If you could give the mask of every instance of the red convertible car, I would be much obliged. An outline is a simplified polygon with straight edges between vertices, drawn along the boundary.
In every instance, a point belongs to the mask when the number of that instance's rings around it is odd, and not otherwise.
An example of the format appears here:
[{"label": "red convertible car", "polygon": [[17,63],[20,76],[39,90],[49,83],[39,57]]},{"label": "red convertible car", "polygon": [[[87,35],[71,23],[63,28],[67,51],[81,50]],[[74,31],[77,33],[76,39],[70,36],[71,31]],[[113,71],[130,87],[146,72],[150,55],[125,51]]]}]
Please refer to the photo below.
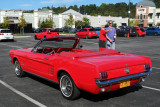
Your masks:
[{"label": "red convertible car", "polygon": [[35,39],[35,40],[44,38],[48,37],[59,36],[59,32],[56,30],[52,28],[43,28],[45,29],[41,29],[40,32],[36,33],[34,37]]},{"label": "red convertible car", "polygon": [[95,30],[91,28],[84,28],[82,29],[78,32],[76,33],[76,37],[89,39],[90,38],[97,38],[98,36]]},{"label": "red convertible car", "polygon": [[101,51],[86,50],[80,49],[81,46],[78,39],[75,37],[54,37],[50,38],[45,38],[40,40],[34,47],[14,50],[11,50],[9,53],[11,62],[15,65],[15,74],[19,77],[23,77],[26,73],[30,73],[46,79],[52,81],[60,85],[60,90],[64,98],[71,100],[76,99],[80,94],[80,90],[84,90],[91,93],[96,94],[113,91],[122,88],[132,86],[144,80],[152,71],[152,66],[150,58],[142,56],[125,53],[109,49],[105,49]]}]

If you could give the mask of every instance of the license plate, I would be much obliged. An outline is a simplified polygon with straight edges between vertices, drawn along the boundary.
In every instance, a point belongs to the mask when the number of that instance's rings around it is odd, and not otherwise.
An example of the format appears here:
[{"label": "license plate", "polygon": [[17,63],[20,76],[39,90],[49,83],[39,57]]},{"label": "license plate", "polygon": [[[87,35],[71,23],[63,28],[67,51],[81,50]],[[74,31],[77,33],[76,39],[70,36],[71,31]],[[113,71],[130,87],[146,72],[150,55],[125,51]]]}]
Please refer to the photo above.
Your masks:
[{"label": "license plate", "polygon": [[130,80],[126,80],[128,81],[124,81],[120,83],[120,88],[122,88],[130,86]]},{"label": "license plate", "polygon": [[6,39],[9,39],[9,37],[6,37]]}]

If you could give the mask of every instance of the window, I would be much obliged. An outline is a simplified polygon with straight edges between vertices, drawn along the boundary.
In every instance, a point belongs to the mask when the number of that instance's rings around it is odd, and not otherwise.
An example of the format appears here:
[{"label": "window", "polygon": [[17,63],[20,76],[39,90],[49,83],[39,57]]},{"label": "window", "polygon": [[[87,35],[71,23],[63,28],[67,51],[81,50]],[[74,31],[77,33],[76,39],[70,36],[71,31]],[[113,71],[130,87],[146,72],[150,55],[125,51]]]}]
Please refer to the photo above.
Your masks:
[{"label": "window", "polygon": [[138,14],[138,18],[139,20],[139,16]]},{"label": "window", "polygon": [[143,18],[145,19],[145,14]]},{"label": "window", "polygon": [[149,14],[149,18],[152,19],[152,15],[154,14]]},{"label": "window", "polygon": [[140,19],[142,19],[142,13],[140,16]]}]

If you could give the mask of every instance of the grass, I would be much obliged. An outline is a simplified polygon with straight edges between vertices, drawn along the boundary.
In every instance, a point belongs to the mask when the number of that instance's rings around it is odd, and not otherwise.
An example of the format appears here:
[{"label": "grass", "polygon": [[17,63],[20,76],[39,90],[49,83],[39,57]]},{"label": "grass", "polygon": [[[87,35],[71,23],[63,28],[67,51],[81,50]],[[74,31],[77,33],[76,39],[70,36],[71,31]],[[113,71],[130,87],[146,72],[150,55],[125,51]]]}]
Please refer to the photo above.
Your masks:
[{"label": "grass", "polygon": [[29,36],[31,35],[27,35],[23,34],[25,35],[19,34],[14,34],[14,36]]}]

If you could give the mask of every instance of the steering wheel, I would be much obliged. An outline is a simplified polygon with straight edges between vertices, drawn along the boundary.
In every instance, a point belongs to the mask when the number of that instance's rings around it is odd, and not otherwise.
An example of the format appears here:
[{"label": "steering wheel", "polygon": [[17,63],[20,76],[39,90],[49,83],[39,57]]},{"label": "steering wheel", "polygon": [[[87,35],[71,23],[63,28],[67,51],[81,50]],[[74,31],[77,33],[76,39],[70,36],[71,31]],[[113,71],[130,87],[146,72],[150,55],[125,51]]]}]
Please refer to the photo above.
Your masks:
[{"label": "steering wheel", "polygon": [[51,55],[53,52],[55,55],[55,51],[54,48],[51,52],[47,53],[47,55]]}]

